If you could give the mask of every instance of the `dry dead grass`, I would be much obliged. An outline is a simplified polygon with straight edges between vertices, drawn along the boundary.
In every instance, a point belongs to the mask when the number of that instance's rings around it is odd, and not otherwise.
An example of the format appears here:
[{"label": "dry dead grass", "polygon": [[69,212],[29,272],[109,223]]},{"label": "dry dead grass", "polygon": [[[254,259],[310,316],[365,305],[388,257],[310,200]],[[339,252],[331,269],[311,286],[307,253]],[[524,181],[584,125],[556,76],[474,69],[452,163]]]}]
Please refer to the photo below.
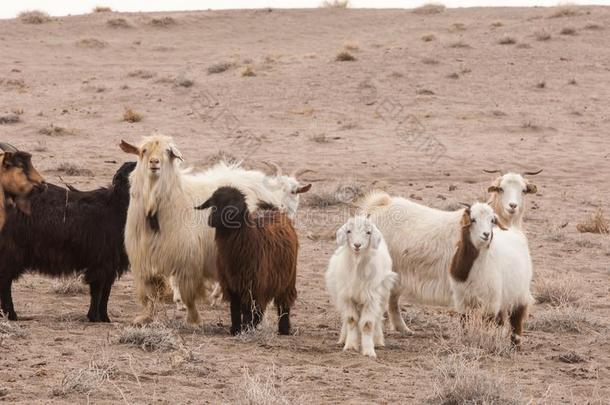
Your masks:
[{"label": "dry dead grass", "polygon": [[536,282],[534,296],[538,303],[542,304],[546,303],[556,307],[566,305],[575,305],[580,298],[582,294],[583,285],[577,278],[571,276],[567,277],[548,277]]},{"label": "dry dead grass", "polygon": [[95,6],[92,10],[93,13],[97,13],[112,12],[112,10],[110,7],[104,6]]},{"label": "dry dead grass", "polygon": [[468,44],[462,41],[458,41],[451,43],[449,46],[450,48],[465,49],[471,48],[472,47]]},{"label": "dry dead grass", "polygon": [[53,396],[64,396],[73,393],[88,395],[97,390],[105,383],[110,381],[118,372],[117,366],[105,359],[98,361],[91,360],[86,368],[75,369],[64,375],[59,387],[53,390]]},{"label": "dry dead grass", "polygon": [[351,204],[365,195],[365,191],[362,186],[355,184],[344,184],[322,189],[314,193],[308,192],[303,205],[314,208],[323,208],[345,204]]},{"label": "dry dead grass", "polygon": [[439,14],[445,11],[445,6],[441,4],[435,3],[429,3],[416,8],[414,8],[412,12],[415,14],[422,15],[430,15]]},{"label": "dry dead grass", "polygon": [[60,295],[66,295],[70,296],[75,295],[81,295],[87,293],[87,288],[83,280],[83,276],[72,276],[66,277],[54,281],[51,288],[54,293]]},{"label": "dry dead grass", "polygon": [[17,322],[11,321],[0,320],[0,342],[7,338],[17,337],[18,338],[23,338],[27,336],[27,331],[20,326]]},{"label": "dry dead grass", "polygon": [[569,305],[562,305],[548,310],[538,312],[529,319],[526,329],[551,333],[584,333],[584,332],[598,329],[600,325],[597,319],[590,315],[586,309]]},{"label": "dry dead grass", "polygon": [[275,367],[273,366],[265,372],[253,376],[248,368],[244,368],[243,372],[242,381],[239,387],[241,394],[244,399],[244,403],[251,405],[289,405],[294,402],[290,400],[276,387],[282,386],[281,380],[276,373]]},{"label": "dry dead grass", "polygon": [[221,162],[225,162],[229,164],[233,164],[241,161],[233,154],[229,152],[223,150],[219,150],[219,151],[205,158],[205,164],[208,166],[212,166],[216,164]]},{"label": "dry dead grass", "polygon": [[143,118],[143,116],[135,111],[131,108],[126,108],[123,114],[123,121],[133,123],[140,122]]},{"label": "dry dead grass", "polygon": [[145,351],[151,352],[154,351],[168,351],[177,349],[181,347],[181,342],[175,331],[160,323],[154,323],[150,325],[140,327],[128,326],[120,330],[118,343],[140,348]]},{"label": "dry dead grass", "polygon": [[356,58],[350,52],[346,51],[340,51],[336,56],[335,60],[338,61],[344,62],[347,61],[356,61]]},{"label": "dry dead grass", "polygon": [[601,30],[603,29],[602,25],[601,25],[597,23],[587,23],[584,27],[584,29],[589,30]]},{"label": "dry dead grass", "polygon": [[544,30],[541,30],[534,33],[535,38],[539,41],[547,41],[551,39],[552,38],[551,34]]},{"label": "dry dead grass", "polygon": [[452,405],[472,404],[491,405],[517,405],[523,403],[521,391],[516,384],[497,373],[483,370],[477,361],[453,354],[447,357],[437,357],[432,360],[435,378],[434,385],[434,393],[429,402],[433,404]]},{"label": "dry dead grass", "polygon": [[417,95],[435,95],[435,92],[429,89],[425,89],[426,88],[422,89],[417,89],[416,92]]},{"label": "dry dead grass", "polygon": [[30,24],[41,24],[46,23],[51,21],[51,17],[45,12],[37,10],[30,11],[25,11],[18,13],[18,17],[23,23]]},{"label": "dry dead grass", "polygon": [[57,166],[56,171],[64,174],[68,176],[94,176],[93,172],[89,169],[79,167],[71,163],[64,162]]},{"label": "dry dead grass", "polygon": [[167,28],[171,26],[176,25],[176,22],[174,18],[167,16],[164,17],[152,18],[149,23],[151,26],[161,28]]},{"label": "dry dead grass", "polygon": [[81,48],[96,49],[102,49],[108,46],[108,43],[104,41],[94,38],[87,38],[79,40],[75,44],[75,45]]},{"label": "dry dead grass", "polygon": [[438,65],[439,63],[440,62],[436,59],[434,58],[426,57],[422,59],[422,63],[423,63],[427,65]]},{"label": "dry dead grass", "polygon": [[324,8],[339,9],[345,9],[349,7],[349,0],[326,0],[321,3],[320,7]]},{"label": "dry dead grass", "polygon": [[137,69],[128,73],[127,76],[133,78],[149,79],[155,77],[157,73],[150,71],[141,69]]},{"label": "dry dead grass", "polygon": [[573,7],[557,7],[549,17],[550,18],[555,18],[572,17],[576,16],[581,15],[581,12],[577,9]]},{"label": "dry dead grass", "polygon": [[346,42],[344,45],[344,49],[347,51],[353,52],[357,52],[360,51],[360,46],[355,42]]},{"label": "dry dead grass", "polygon": [[495,322],[485,320],[479,313],[471,313],[462,321],[455,320],[449,331],[449,339],[445,339],[441,338],[441,343],[442,351],[447,353],[460,354],[474,359],[478,359],[485,356],[492,356],[509,357],[514,353],[515,349],[510,340],[508,333],[507,327],[500,326]]},{"label": "dry dead grass", "polygon": [[582,233],[587,233],[606,234],[610,233],[610,222],[605,218],[603,210],[600,208],[588,218],[582,222],[576,225],[577,230]]},{"label": "dry dead grass", "polygon": [[504,24],[500,21],[496,21],[495,23],[494,21],[491,25],[492,28],[498,28],[504,26]]},{"label": "dry dead grass", "polygon": [[0,124],[13,124],[21,122],[20,115],[12,113],[4,115],[0,115]]},{"label": "dry dead grass", "polygon": [[561,29],[560,34],[563,35],[576,35],[577,33],[576,29],[573,27],[565,27]]},{"label": "dry dead grass", "polygon": [[541,81],[536,84],[536,88],[541,89],[547,88],[546,87],[546,83],[545,81]]},{"label": "dry dead grass", "polygon": [[456,72],[454,72],[449,74],[448,73],[447,78],[454,79],[458,79],[460,77],[458,73]]},{"label": "dry dead grass", "polygon": [[39,134],[54,137],[58,137],[65,136],[74,135],[75,131],[73,130],[58,126],[53,125],[55,124],[51,124],[45,127],[44,127],[39,130]]},{"label": "dry dead grass", "polygon": [[256,74],[252,66],[246,66],[241,72],[241,76],[244,77],[255,77],[256,75]]},{"label": "dry dead grass", "polygon": [[224,72],[234,67],[235,65],[234,63],[228,62],[220,62],[209,66],[207,69],[208,74],[215,74]]},{"label": "dry dead grass", "polygon": [[130,28],[133,26],[124,18],[112,18],[107,20],[106,24],[110,27],[115,28]]},{"label": "dry dead grass", "polygon": [[435,40],[437,39],[435,35],[433,34],[426,34],[421,37],[422,41],[426,42],[430,42]]},{"label": "dry dead grass", "polygon": [[517,41],[512,37],[508,36],[503,36],[498,42],[499,44],[504,45],[509,45],[516,44]]}]

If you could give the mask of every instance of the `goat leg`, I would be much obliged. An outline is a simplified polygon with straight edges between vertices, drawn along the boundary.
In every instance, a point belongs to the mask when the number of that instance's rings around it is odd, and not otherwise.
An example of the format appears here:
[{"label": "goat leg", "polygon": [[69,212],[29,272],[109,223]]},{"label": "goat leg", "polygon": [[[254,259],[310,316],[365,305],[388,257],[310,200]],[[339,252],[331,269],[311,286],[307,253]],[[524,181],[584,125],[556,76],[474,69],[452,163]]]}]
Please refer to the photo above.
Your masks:
[{"label": "goat leg", "polygon": [[291,327],[290,322],[290,306],[283,305],[278,303],[277,307],[278,317],[279,318],[278,323],[278,333],[281,335],[289,335]]},{"label": "goat leg", "polygon": [[241,298],[239,295],[232,291],[229,292],[230,298],[231,324],[230,334],[235,335],[240,334],[242,326],[241,323],[242,319],[241,314],[242,311]]},{"label": "goat leg", "polygon": [[90,295],[91,297],[89,310],[87,316],[90,322],[100,322],[99,311],[100,304],[102,296],[102,287],[100,281],[92,281],[90,284]]},{"label": "goat leg", "polygon": [[0,290],[0,294],[1,308],[3,313],[8,316],[8,319],[15,322],[18,318],[13,305],[11,289],[12,287],[12,280],[8,279],[10,280],[5,281],[2,286]]},{"label": "goat leg", "polygon": [[109,297],[111,292],[111,289],[114,281],[114,277],[113,279],[107,280],[102,284],[101,300],[100,301],[98,311],[100,321],[109,323],[110,321],[107,310]]}]

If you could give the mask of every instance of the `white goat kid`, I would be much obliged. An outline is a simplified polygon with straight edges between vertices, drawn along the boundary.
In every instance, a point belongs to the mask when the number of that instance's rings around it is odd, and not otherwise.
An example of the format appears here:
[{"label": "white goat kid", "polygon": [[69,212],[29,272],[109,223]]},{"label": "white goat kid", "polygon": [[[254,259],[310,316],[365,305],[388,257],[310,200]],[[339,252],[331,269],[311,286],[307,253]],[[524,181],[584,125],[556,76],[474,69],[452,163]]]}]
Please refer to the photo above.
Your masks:
[{"label": "white goat kid", "polygon": [[344,350],[360,350],[366,356],[376,357],[375,346],[384,346],[383,329],[383,315],[392,288],[398,276],[392,272],[392,261],[382,235],[373,223],[364,216],[357,216],[349,219],[338,231],[336,236],[339,247],[331,258],[325,278],[327,289],[342,317],[342,325],[339,343],[344,343]]},{"label": "white goat kid", "polygon": [[[537,191],[537,187],[522,175],[537,175],[543,171],[541,170],[533,172],[525,172],[521,174],[510,172],[497,177],[489,187],[488,191],[491,195],[488,204],[490,204],[503,223],[510,227],[522,228],[524,212],[525,212],[525,196],[528,194],[535,194]],[[498,170],[483,170],[487,173],[502,173]]]}]

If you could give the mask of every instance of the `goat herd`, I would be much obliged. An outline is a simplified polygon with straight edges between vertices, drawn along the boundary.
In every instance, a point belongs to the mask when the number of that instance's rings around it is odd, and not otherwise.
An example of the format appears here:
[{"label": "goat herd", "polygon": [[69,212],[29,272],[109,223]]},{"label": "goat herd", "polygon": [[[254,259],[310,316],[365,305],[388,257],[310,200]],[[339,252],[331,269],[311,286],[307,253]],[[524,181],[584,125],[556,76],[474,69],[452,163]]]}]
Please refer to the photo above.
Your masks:
[{"label": "goat herd", "polygon": [[[171,296],[178,305],[186,307],[188,324],[200,324],[196,301],[220,296],[230,303],[232,335],[258,325],[270,300],[277,306],[279,334],[290,334],[290,311],[296,299],[298,237],[293,225],[301,195],[312,187],[297,180],[302,171],[287,175],[275,164],[269,163],[275,172],[268,174],[223,161],[197,174],[181,168],[182,155],[169,136],[155,135],[144,138],[138,147],[122,140],[120,149],[137,157],[137,162],[124,163],[108,188],[86,191],[47,184],[31,163],[31,155],[5,143],[0,143],[0,297],[2,313],[10,320],[17,320],[11,293],[12,282],[29,270],[55,277],[81,272],[90,288],[91,300],[87,316],[91,322],[109,322],[107,304],[114,280],[130,268],[133,272],[135,292],[142,309],[133,322],[144,325],[154,319],[156,303]],[[343,320],[339,340],[345,350],[354,349],[374,358],[376,346],[383,346],[383,319],[385,310],[395,330],[409,332],[399,310],[399,300],[402,293],[419,302],[455,307],[462,315],[473,310],[501,324],[510,321],[512,342],[519,345],[531,297],[532,264],[523,225],[526,194],[536,193],[536,186],[520,174],[508,173],[497,178],[488,189],[490,200],[455,211],[439,211],[384,192],[373,192],[358,202],[358,213],[336,231],[337,248],[326,271],[326,287]]]}]

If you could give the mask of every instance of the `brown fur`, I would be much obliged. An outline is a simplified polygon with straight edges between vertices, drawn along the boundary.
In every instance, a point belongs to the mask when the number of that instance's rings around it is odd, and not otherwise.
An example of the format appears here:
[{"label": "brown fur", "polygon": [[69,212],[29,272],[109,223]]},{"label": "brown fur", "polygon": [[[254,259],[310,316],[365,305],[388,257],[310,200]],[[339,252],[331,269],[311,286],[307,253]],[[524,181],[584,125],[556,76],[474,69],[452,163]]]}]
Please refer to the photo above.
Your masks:
[{"label": "brown fur", "polygon": [[470,218],[470,210],[465,209],[461,221],[461,236],[451,262],[450,269],[450,274],[454,280],[461,282],[465,282],[468,278],[470,271],[475,260],[477,259],[479,252],[473,244],[470,238],[470,227],[471,223]]},{"label": "brown fur", "polygon": [[520,344],[522,333],[523,335],[524,324],[528,314],[528,307],[521,305],[514,308],[510,314],[511,334],[511,341],[516,345]]}]

